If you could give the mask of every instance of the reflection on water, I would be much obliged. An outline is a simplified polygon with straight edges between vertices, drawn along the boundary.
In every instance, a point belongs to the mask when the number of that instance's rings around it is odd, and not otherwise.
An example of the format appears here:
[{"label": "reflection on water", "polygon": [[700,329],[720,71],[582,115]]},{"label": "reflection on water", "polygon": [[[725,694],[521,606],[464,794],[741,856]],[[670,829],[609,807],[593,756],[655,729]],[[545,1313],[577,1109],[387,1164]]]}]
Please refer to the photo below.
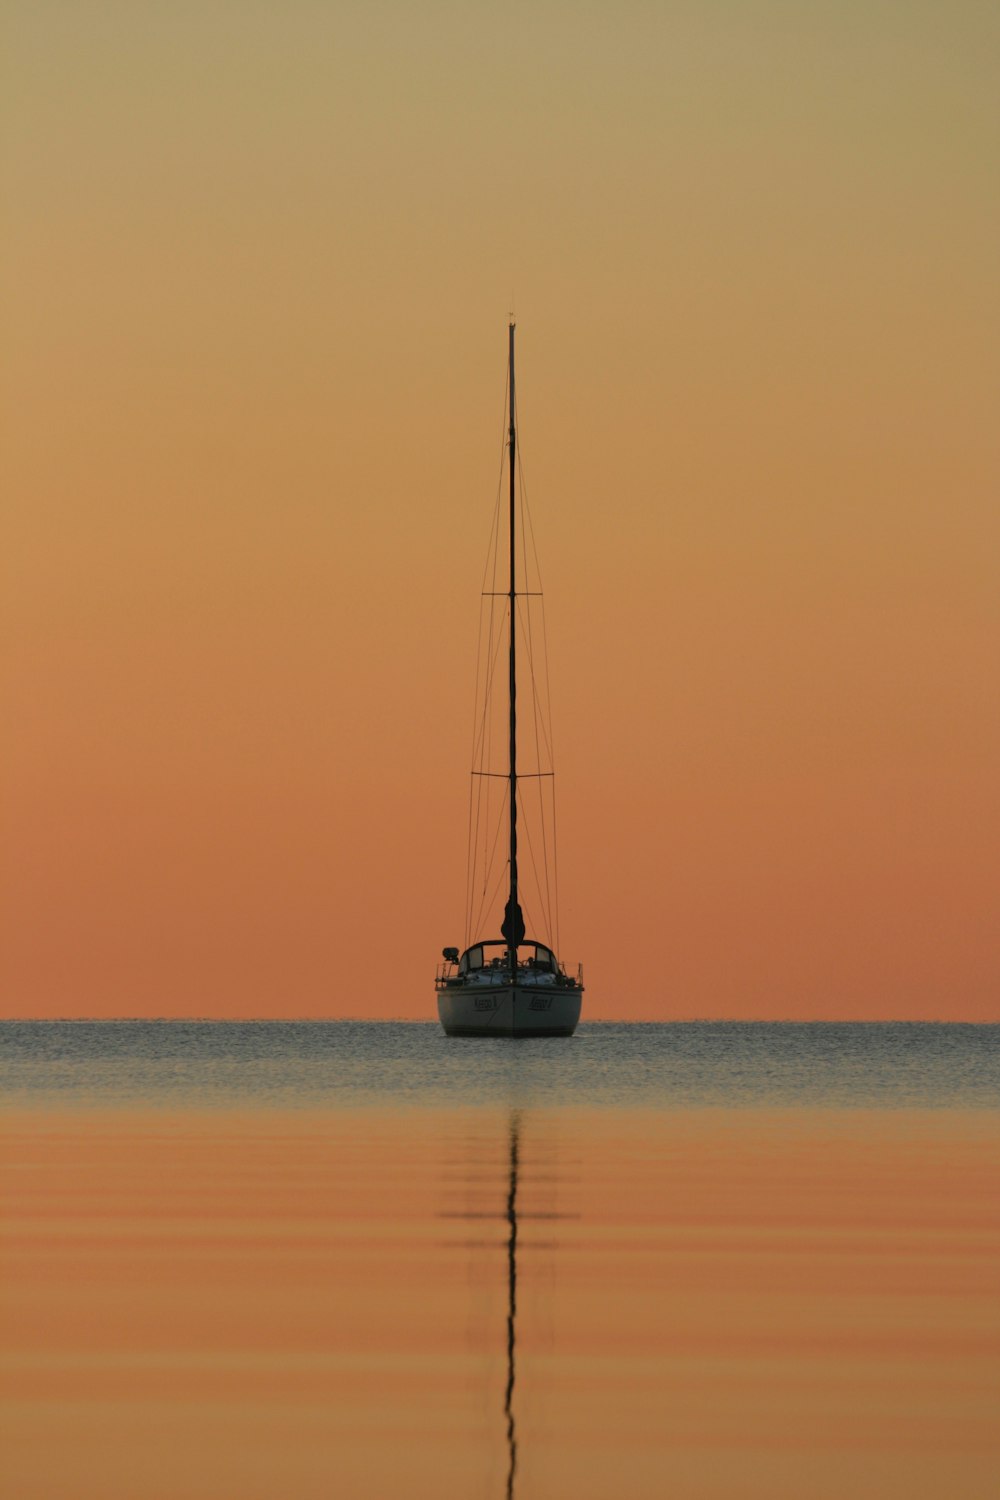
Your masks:
[{"label": "reflection on water", "polygon": [[[52,1071],[73,1066],[65,1057],[31,1063],[2,1118],[0,1286],[0,1490],[21,1500],[328,1500],[331,1494],[358,1500],[514,1500],[681,1496],[686,1500],[771,1500],[775,1496],[986,1500],[996,1494],[1000,1130],[986,1099],[983,1040],[936,1039],[937,1061],[899,1059],[912,1095],[916,1069],[934,1106],[904,1107],[890,1080],[878,1084],[892,1108],[792,1106],[779,1076],[779,1106],[742,1107],[584,1107],[565,1090],[549,1103],[536,1079],[544,1049],[471,1043],[458,1062],[466,1077],[479,1053],[491,1075],[484,1101],[399,1108],[390,1091],[290,1105],[287,1081],[262,1100],[254,1061],[243,1100],[235,1099],[229,1042],[215,1084],[204,1056],[159,1079],[140,1108],[122,1084],[94,1087],[123,1063],[120,1032],[53,1096]],[[756,1051],[762,1077],[787,1066],[786,1038],[774,1052],[751,1038],[719,1068],[728,1077]],[[823,1070],[824,1039],[813,1062],[795,1062],[800,1079]],[[493,1098],[506,1065],[508,1099]]]},{"label": "reflection on water", "polygon": [[516,1112],[511,1114],[509,1132],[510,1169],[507,1205],[507,1219],[509,1230],[507,1251],[508,1267],[507,1349],[507,1380],[505,1393],[504,1410],[506,1418],[509,1461],[507,1484],[507,1500],[513,1500],[517,1458],[517,1450],[513,1404],[515,1376],[517,1271],[517,1188],[518,1182],[519,1118]]}]

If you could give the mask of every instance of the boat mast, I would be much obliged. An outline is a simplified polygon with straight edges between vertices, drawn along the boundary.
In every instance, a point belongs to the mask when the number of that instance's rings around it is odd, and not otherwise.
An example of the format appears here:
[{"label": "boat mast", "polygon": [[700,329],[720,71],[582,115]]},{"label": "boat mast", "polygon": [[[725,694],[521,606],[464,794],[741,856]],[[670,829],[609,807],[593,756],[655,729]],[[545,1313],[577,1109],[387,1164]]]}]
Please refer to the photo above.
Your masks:
[{"label": "boat mast", "polygon": [[516,977],[517,949],[525,935],[524,922],[518,899],[517,833],[516,702],[516,538],[515,534],[516,464],[514,345],[515,324],[512,320],[509,326],[509,660],[509,894],[501,930],[508,946],[508,960],[512,983]]}]

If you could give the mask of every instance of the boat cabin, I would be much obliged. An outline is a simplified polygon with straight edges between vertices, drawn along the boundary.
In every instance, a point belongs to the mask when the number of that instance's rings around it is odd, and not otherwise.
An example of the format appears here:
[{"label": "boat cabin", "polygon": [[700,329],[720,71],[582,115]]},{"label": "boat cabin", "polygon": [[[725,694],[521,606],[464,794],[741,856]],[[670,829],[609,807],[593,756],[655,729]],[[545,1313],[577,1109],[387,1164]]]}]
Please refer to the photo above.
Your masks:
[{"label": "boat cabin", "polygon": [[[485,941],[472,945],[459,957],[457,948],[447,949],[442,953],[447,963],[457,963],[458,975],[463,976],[482,970],[507,968],[507,943],[503,939]],[[560,968],[556,955],[548,946],[534,940],[526,940],[518,950],[518,965],[544,973],[559,974]],[[531,955],[525,959],[520,956],[522,947],[532,950]],[[499,950],[494,956],[488,957],[486,952],[489,948]]]}]

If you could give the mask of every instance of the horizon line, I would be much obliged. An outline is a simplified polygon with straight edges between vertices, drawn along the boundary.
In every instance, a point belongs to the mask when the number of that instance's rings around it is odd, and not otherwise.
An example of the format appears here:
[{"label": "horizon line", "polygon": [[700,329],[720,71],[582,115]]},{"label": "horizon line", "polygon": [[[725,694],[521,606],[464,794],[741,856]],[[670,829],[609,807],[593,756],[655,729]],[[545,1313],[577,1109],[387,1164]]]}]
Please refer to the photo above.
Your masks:
[{"label": "horizon line", "polygon": [[[440,1026],[436,1018],[401,1016],[305,1015],[295,1016],[215,1016],[211,1015],[153,1016],[130,1015],[112,1016],[26,1016],[0,1016],[0,1025],[15,1024],[233,1024],[370,1024],[374,1025],[395,1024]],[[751,1025],[911,1025],[930,1026],[943,1025],[1000,1026],[1000,1017],[987,1019],[907,1017],[832,1017],[756,1016],[680,1016],[663,1018],[603,1017],[581,1019],[580,1026],[607,1025],[710,1025],[730,1024]]]}]

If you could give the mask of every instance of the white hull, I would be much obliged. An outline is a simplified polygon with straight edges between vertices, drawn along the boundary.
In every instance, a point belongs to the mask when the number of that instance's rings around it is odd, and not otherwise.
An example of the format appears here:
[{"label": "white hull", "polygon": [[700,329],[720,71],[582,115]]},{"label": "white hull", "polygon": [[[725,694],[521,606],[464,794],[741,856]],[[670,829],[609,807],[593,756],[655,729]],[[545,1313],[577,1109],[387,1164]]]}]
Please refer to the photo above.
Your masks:
[{"label": "white hull", "polygon": [[473,984],[438,990],[438,1013],[443,1028],[448,1036],[515,1037],[571,1036],[579,1020],[583,993],[581,988],[565,989],[551,985],[493,985]]}]

